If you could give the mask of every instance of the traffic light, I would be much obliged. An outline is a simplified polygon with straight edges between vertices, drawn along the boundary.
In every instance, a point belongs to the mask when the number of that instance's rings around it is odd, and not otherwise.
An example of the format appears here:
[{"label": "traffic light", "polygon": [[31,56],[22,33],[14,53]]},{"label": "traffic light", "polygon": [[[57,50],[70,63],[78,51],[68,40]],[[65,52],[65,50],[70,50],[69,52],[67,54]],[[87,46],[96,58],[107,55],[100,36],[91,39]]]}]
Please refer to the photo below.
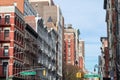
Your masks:
[{"label": "traffic light", "polygon": [[43,72],[43,76],[46,76],[46,70],[44,68]]},{"label": "traffic light", "polygon": [[79,72],[77,72],[76,75],[77,78],[81,78],[81,73]]}]

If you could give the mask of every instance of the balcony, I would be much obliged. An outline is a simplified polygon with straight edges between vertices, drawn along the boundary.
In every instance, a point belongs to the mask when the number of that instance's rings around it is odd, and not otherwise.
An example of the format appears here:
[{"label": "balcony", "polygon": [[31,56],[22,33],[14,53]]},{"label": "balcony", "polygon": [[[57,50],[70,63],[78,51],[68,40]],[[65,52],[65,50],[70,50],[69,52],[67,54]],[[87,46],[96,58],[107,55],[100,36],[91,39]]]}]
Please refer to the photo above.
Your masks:
[{"label": "balcony", "polygon": [[33,42],[33,44],[31,44],[35,47],[38,47],[37,42]]},{"label": "balcony", "polygon": [[26,36],[25,34],[25,38],[24,38],[26,42],[34,42],[34,40],[30,39],[32,38],[26,37]]}]

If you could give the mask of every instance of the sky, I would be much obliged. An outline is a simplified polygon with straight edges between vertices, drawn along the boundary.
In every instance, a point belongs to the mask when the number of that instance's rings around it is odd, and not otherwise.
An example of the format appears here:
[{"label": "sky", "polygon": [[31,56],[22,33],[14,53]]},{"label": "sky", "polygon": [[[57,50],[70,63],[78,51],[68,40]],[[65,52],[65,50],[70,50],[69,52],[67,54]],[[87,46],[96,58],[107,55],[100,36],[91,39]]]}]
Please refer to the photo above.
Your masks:
[{"label": "sky", "polygon": [[80,30],[80,38],[85,41],[85,66],[88,71],[93,72],[94,68],[95,65],[98,64],[98,55],[102,54],[101,53],[100,47],[102,46],[100,39],[100,37],[106,37],[107,34],[105,33],[107,32],[106,27],[107,29],[106,25],[105,18],[106,13],[104,9],[103,10],[103,5],[104,1],[102,0],[54,0],[54,3],[60,7],[65,20],[65,24],[72,24],[73,28],[76,28]]}]

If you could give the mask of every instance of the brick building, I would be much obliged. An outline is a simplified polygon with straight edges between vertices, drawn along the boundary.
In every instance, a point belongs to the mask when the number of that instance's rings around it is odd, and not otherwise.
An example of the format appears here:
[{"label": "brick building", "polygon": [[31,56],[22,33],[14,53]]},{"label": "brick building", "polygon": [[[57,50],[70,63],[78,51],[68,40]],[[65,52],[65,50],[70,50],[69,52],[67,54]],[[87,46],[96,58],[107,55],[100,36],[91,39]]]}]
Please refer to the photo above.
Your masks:
[{"label": "brick building", "polygon": [[66,64],[76,65],[75,64],[75,34],[74,29],[70,26],[67,27],[69,28],[65,28],[64,31],[64,35],[65,49],[64,47],[65,53],[65,60]]},{"label": "brick building", "polygon": [[79,45],[78,52],[79,53],[78,58],[79,56],[79,62],[78,60],[79,63],[78,64],[79,68],[83,71],[85,71],[85,58],[84,60],[85,56],[85,52],[84,49],[85,45],[84,44],[84,40],[81,40],[80,38],[78,45]]},{"label": "brick building", "polygon": [[[75,72],[78,68],[78,71],[76,72],[80,71],[81,73],[81,75],[83,75],[85,71],[85,64],[84,57],[85,59],[84,46],[84,41],[80,39],[79,40],[79,35],[80,33],[78,29],[76,29],[72,28],[72,25],[70,24],[68,24],[67,27],[64,28],[64,56],[63,57],[64,63],[65,67],[64,65],[65,70],[63,72],[64,78],[68,78],[66,77],[69,76],[69,72],[70,71],[71,71],[70,68],[71,66],[71,69],[73,65],[74,69],[77,69],[72,72],[73,73],[70,72],[70,74],[76,74],[75,73]],[[66,75],[67,71],[68,73],[68,75],[67,73]],[[68,70],[69,70],[68,72],[67,69]]]},{"label": "brick building", "polygon": [[29,3],[28,0],[0,0],[0,6],[13,6],[13,5],[17,7],[20,12],[26,16],[27,15],[37,15],[36,11],[35,11]]},{"label": "brick building", "polygon": [[[23,60],[24,44],[24,31],[25,23],[23,18],[23,14],[14,6],[0,6],[0,59],[1,57],[0,64],[1,64],[0,67],[0,78],[5,78],[6,76],[6,72],[8,72],[8,75],[11,76],[16,73],[20,72],[22,69],[24,60],[23,62],[22,58]],[[14,68],[16,68],[21,68],[18,70]]]},{"label": "brick building", "polygon": [[102,71],[102,74],[103,78],[107,78],[105,79],[109,78],[109,55],[110,57],[108,50],[108,38],[106,37],[101,37],[101,39],[100,39],[102,44],[101,51],[102,54],[100,55],[99,66],[98,72],[101,73]]},{"label": "brick building", "polygon": [[[109,65],[109,77],[112,79],[116,80],[120,80],[120,69],[119,71],[120,67],[120,51],[119,46],[120,48],[119,38],[120,34],[119,36],[120,31],[119,33],[120,21],[119,23],[120,19],[119,21],[120,16],[119,18],[120,14],[119,16],[120,1],[118,0],[104,0],[104,8],[106,11],[106,19],[105,19],[107,26],[107,31],[108,45],[109,63],[108,67]],[[104,55],[107,56],[107,55],[108,54]]]}]

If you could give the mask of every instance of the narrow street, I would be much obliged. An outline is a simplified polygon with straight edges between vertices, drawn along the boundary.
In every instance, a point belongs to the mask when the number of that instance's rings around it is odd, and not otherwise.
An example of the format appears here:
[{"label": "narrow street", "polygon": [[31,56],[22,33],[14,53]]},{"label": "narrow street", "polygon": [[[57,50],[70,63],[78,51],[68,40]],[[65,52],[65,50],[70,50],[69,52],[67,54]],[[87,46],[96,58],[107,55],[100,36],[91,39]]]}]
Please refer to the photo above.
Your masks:
[{"label": "narrow street", "polygon": [[66,0],[0,0],[0,80],[120,80],[120,48],[119,50],[120,44],[120,24],[119,20],[120,16],[120,0],[96,0],[92,1],[84,0],[74,0],[76,1]]}]

